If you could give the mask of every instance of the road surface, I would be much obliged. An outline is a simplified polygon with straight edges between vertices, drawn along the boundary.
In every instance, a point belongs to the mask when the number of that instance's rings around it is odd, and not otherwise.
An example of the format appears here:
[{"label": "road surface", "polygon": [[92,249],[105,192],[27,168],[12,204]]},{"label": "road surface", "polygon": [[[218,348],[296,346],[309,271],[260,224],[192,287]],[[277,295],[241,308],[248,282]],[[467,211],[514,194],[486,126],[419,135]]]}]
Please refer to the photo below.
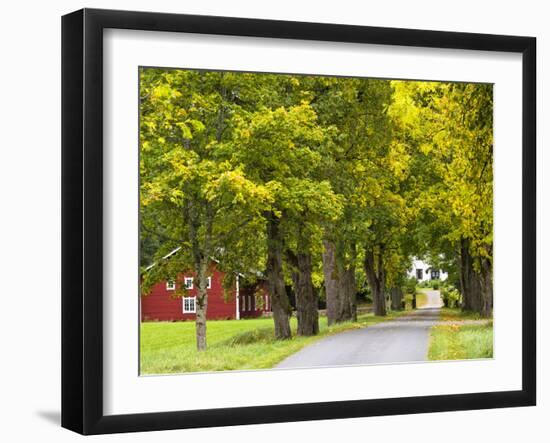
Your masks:
[{"label": "road surface", "polygon": [[370,364],[427,361],[430,328],[438,321],[441,302],[439,291],[427,291],[427,304],[413,313],[390,321],[386,321],[369,327],[343,332],[320,340],[283,360],[276,368],[306,368],[328,366]]}]

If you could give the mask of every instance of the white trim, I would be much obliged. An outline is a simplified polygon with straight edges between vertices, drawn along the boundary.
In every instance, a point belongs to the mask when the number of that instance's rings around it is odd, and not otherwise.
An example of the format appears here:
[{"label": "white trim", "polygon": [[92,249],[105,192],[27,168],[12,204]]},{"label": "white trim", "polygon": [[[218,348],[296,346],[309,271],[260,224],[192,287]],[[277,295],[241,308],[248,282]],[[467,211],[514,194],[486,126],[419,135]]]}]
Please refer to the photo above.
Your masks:
[{"label": "white trim", "polygon": [[[196,298],[195,296],[191,296],[189,297],[182,297],[182,312],[185,313],[196,313]],[[193,310],[186,310],[186,301],[191,301],[192,299],[193,305]]]},{"label": "white trim", "polygon": [[[163,260],[168,258],[173,255],[181,249],[181,247],[178,247],[176,248],[161,258],[163,259]],[[156,264],[156,262],[152,263],[152,264],[145,268],[145,271],[147,271],[154,267]]]},{"label": "white trim", "polygon": [[212,285],[212,277],[207,277],[207,289],[211,289]]},{"label": "white trim", "polygon": [[166,290],[172,291],[176,289],[176,284],[175,280],[167,280],[166,283]]},{"label": "white trim", "polygon": [[[188,290],[192,290],[194,286],[193,283],[193,277],[184,277],[184,288]],[[187,283],[190,282],[190,284]]]},{"label": "white trim", "polygon": [[164,256],[163,255],[162,259],[166,259],[173,255],[181,249],[181,247],[178,247],[176,248]]},{"label": "white trim", "polygon": [[240,301],[239,299],[240,295],[239,278],[239,274],[237,274],[236,279],[236,289],[235,293],[236,307],[236,320],[240,320]]}]

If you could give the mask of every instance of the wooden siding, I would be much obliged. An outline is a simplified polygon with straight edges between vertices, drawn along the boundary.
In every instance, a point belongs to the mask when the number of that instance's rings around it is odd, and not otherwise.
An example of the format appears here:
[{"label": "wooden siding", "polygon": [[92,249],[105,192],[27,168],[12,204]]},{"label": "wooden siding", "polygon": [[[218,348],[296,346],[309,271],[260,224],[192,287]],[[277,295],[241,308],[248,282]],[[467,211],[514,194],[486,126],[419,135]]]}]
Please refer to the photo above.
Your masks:
[{"label": "wooden siding", "polygon": [[[183,307],[184,301],[182,295],[176,295],[176,291],[167,289],[166,280],[155,284],[150,293],[141,297],[141,321],[182,321],[195,319],[195,313],[183,313]],[[208,296],[207,319],[236,319],[236,312],[235,288],[234,286],[225,299],[222,283],[225,274],[217,270],[215,264],[212,264],[209,274],[211,278],[211,288],[207,290]],[[272,308],[264,281],[255,285],[241,286],[240,290],[239,309],[241,318],[257,317]],[[176,289],[179,290],[183,286],[185,277],[194,277],[194,272],[186,272],[178,275],[176,279]],[[193,288],[185,291],[187,296],[196,297],[197,289],[195,282]]]}]

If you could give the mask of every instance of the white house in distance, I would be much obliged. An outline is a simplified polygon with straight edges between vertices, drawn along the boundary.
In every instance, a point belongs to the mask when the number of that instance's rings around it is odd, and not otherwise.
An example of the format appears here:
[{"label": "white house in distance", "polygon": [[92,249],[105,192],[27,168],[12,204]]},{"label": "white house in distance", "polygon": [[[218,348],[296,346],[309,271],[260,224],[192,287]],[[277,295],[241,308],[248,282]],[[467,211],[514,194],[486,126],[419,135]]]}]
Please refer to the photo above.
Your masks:
[{"label": "white house in distance", "polygon": [[413,277],[417,279],[418,282],[422,282],[431,280],[436,279],[444,281],[448,278],[448,273],[445,272],[439,269],[434,269],[423,261],[415,258],[414,257],[412,267],[408,273],[409,277]]}]

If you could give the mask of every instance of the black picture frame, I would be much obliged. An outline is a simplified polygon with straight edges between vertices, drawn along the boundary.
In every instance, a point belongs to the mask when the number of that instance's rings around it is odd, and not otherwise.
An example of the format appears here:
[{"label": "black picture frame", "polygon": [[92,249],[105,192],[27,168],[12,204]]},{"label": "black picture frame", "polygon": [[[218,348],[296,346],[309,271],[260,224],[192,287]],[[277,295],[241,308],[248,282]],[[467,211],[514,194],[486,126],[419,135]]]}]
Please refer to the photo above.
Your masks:
[{"label": "black picture frame", "polygon": [[[536,125],[536,38],[403,29],[173,14],[83,9],[64,16],[62,20],[62,426],[82,434],[96,434],[311,420],[525,406],[536,405]],[[522,54],[523,79],[522,118],[522,208],[522,279],[522,390],[493,392],[299,404],[289,404],[106,416],[103,412],[103,302],[102,298],[103,234],[103,150],[102,146],[103,128],[103,31],[108,28],[309,40],[505,52]]]}]

